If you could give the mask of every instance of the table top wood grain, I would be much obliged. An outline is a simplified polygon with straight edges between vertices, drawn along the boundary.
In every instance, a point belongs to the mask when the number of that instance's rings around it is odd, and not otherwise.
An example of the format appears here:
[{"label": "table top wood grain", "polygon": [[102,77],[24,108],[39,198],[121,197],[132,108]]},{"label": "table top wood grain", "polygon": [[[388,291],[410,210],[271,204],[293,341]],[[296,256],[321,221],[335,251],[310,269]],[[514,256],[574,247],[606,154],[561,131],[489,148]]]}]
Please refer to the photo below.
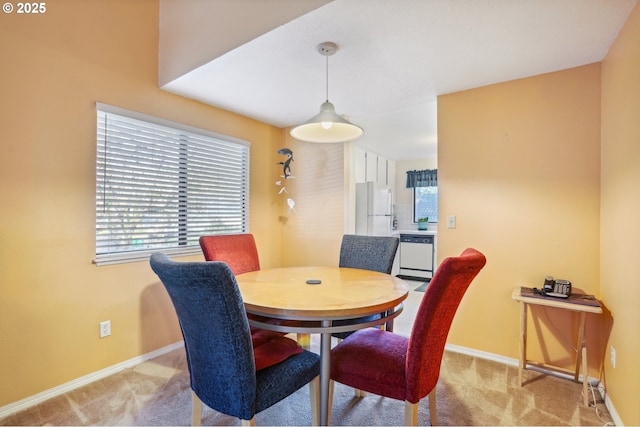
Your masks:
[{"label": "table top wood grain", "polygon": [[[367,270],[333,267],[290,267],[262,270],[241,274],[236,277],[245,305],[246,312],[286,319],[317,320],[349,318],[381,312],[392,309],[401,303],[408,295],[408,285],[403,280],[387,274]],[[321,284],[307,284],[306,280],[320,280]]]}]

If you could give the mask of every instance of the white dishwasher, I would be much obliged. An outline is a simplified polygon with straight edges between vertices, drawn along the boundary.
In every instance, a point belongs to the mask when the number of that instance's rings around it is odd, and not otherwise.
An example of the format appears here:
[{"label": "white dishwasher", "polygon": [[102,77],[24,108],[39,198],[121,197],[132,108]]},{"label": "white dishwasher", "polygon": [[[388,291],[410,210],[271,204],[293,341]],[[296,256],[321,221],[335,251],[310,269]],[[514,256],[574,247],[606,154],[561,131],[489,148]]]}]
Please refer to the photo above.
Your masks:
[{"label": "white dishwasher", "polygon": [[410,278],[419,279],[429,279],[433,276],[434,256],[434,235],[410,234],[400,234],[400,262],[399,277],[410,279]]}]

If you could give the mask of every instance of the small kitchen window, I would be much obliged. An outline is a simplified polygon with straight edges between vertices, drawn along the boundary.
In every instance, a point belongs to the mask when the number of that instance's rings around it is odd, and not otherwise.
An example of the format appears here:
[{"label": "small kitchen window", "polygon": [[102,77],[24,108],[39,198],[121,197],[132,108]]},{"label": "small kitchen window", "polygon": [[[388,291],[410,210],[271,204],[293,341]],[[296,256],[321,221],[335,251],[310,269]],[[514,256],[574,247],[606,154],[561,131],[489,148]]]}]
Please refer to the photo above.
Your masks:
[{"label": "small kitchen window", "polygon": [[414,187],[414,217],[413,221],[416,222],[420,218],[428,217],[430,222],[438,222],[438,186],[434,187]]},{"label": "small kitchen window", "polygon": [[437,169],[432,170],[421,170],[407,171],[407,188],[413,188],[413,222],[417,222],[419,218],[429,217],[429,222],[438,222],[438,197],[437,174]]}]

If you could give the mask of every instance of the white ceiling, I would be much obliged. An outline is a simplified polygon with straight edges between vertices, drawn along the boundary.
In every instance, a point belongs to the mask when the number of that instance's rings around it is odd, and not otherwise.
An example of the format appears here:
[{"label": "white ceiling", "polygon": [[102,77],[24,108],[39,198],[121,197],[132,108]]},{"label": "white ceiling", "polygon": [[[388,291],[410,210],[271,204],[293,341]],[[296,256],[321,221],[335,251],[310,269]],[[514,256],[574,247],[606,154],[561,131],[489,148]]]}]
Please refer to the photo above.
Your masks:
[{"label": "white ceiling", "polygon": [[[364,128],[365,134],[357,143],[395,160],[435,157],[437,140],[436,99],[439,95],[602,61],[637,0],[334,0],[231,50],[164,85],[163,89],[281,127],[288,127],[305,121],[317,113],[326,96],[325,58],[316,51],[316,46],[323,41],[334,41],[339,47],[337,53],[329,58],[329,98],[338,112]],[[224,18],[225,2],[221,1],[218,17]],[[246,0],[247,14],[251,13],[251,2]],[[169,38],[161,26],[161,40]],[[200,40],[205,45],[216,44],[210,40]]]}]

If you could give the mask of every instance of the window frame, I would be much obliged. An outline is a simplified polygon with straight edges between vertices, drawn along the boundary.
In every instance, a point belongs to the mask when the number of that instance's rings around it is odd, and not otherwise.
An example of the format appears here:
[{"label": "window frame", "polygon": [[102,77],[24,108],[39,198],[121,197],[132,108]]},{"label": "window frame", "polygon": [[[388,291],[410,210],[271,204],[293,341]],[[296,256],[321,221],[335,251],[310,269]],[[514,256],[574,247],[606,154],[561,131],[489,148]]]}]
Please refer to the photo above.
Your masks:
[{"label": "window frame", "polygon": [[[211,161],[219,161],[216,151],[225,147],[237,151],[238,163],[234,166],[241,171],[241,175],[233,184],[225,183],[228,187],[239,193],[237,204],[240,209],[230,208],[237,218],[236,226],[231,231],[224,229],[220,234],[231,232],[248,232],[250,215],[250,142],[240,139],[148,115],[101,103],[96,103],[96,181],[94,261],[97,266],[148,260],[151,253],[161,251],[170,256],[183,256],[201,254],[199,243],[193,241],[193,235],[199,232],[201,227],[184,223],[183,218],[185,214],[183,200],[187,197],[192,197],[196,190],[191,183],[191,192],[187,189],[184,194],[184,177],[172,177],[171,185],[175,187],[171,191],[175,193],[179,208],[165,217],[172,223],[172,238],[166,238],[167,246],[157,246],[148,238],[144,238],[143,249],[105,250],[104,239],[100,239],[99,235],[102,217],[100,210],[104,208],[99,199],[109,192],[104,192],[106,172],[107,152],[104,148],[110,139],[99,140],[106,137],[108,130],[99,128],[101,114],[120,116],[128,120],[142,121],[146,125],[160,128],[159,134],[165,129],[179,134],[179,138],[169,138],[165,140],[154,134],[154,140],[161,140],[162,144],[154,145],[153,141],[143,143],[136,140],[135,144],[141,143],[154,148],[160,148],[165,153],[173,156],[181,164],[179,158],[183,149],[187,149],[190,155],[206,155],[205,143],[215,145],[210,151]],[[222,178],[205,179],[208,191],[213,187],[212,183],[221,182]],[[191,211],[198,214],[199,219],[204,218],[195,206]],[[134,200],[132,206],[140,206],[140,198]],[[191,242],[182,239],[184,235],[190,236]],[[173,145],[172,149],[160,147]],[[151,233],[154,227],[146,228]],[[136,181],[134,176],[129,183]],[[217,197],[224,196],[218,192]]]}]

